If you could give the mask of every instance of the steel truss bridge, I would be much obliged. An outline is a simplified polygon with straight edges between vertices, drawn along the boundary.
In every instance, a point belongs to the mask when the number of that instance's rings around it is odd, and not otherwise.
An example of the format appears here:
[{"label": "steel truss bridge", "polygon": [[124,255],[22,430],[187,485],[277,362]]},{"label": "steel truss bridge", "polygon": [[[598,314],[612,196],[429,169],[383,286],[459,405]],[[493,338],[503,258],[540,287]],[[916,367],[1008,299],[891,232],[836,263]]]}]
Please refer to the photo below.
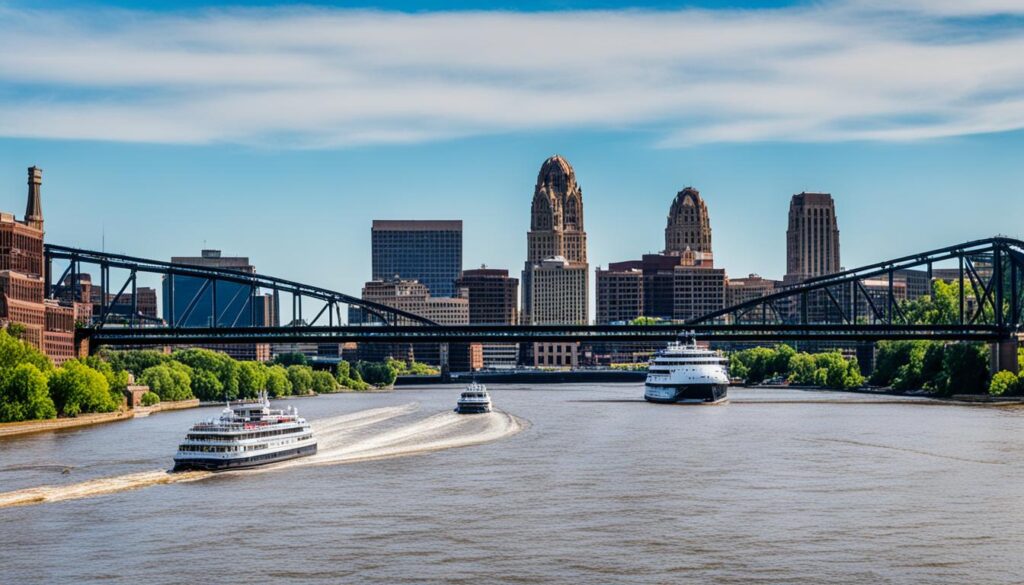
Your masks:
[{"label": "steel truss bridge", "polygon": [[[47,286],[56,295],[78,295],[77,287],[69,287],[88,266],[100,274],[101,307],[92,324],[79,329],[79,338],[90,340],[90,347],[228,343],[351,342],[408,343],[511,342],[666,342],[692,330],[701,339],[738,342],[833,341],[868,342],[891,339],[926,339],[955,341],[1016,342],[1021,328],[1024,287],[1024,241],[996,236],[942,248],[820,277],[684,322],[647,325],[441,325],[405,311],[333,291],[280,278],[225,269],[192,266],[53,245],[46,245]],[[962,282],[956,304],[941,326],[915,323],[902,305],[910,271],[929,287],[937,264],[944,265],[943,279]],[[251,298],[262,291],[271,293],[278,308],[283,299],[291,303],[290,325],[248,326],[223,323],[223,318],[238,299],[217,299],[217,282],[238,283]],[[155,323],[142,317],[134,304],[127,319],[110,322],[111,309],[129,292],[136,293],[139,274],[161,275],[168,290],[170,323]],[[198,279],[202,284],[176,319],[173,304],[175,279]],[[202,295],[213,295],[208,327],[184,327],[181,323],[194,313]],[[375,317],[375,325],[342,325],[341,306],[356,307]],[[67,263],[63,274],[53,282],[53,262]],[[111,268],[127,273],[125,280],[111,281]],[[304,319],[304,299],[311,308]],[[258,322],[254,311],[248,322]]]}]

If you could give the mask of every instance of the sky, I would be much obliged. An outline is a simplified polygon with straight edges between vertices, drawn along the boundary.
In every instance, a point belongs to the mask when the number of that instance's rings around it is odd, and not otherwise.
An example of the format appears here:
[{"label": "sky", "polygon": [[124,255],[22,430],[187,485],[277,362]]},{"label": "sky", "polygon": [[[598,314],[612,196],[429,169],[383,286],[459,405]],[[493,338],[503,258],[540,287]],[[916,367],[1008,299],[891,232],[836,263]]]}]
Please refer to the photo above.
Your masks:
[{"label": "sky", "polygon": [[735,277],[754,273],[780,278],[785,270],[785,234],[789,197],[802,190],[832,192],[840,223],[842,264],[851,267],[995,234],[1023,237],[1024,133],[1024,3],[1019,0],[852,0],[809,2],[491,2],[471,1],[304,3],[176,1],[0,2],[0,209],[23,214],[26,166],[44,168],[43,202],[48,242],[163,259],[211,248],[249,257],[260,272],[356,294],[370,274],[370,226],[373,219],[464,219],[464,265],[522,270],[533,187],[542,160],[557,152],[572,162],[582,189],[592,268],[661,250],[666,215],[674,195],[686,185],[699,188],[710,210],[716,263]]}]

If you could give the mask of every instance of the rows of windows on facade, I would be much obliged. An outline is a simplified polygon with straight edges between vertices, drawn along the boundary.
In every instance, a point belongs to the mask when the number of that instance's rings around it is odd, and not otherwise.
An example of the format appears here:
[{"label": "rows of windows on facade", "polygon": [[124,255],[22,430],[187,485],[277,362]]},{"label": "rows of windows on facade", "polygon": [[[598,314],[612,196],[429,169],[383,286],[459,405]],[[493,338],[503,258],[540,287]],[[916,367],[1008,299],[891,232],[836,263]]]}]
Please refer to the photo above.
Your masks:
[{"label": "rows of windows on facade", "polygon": [[34,166],[28,168],[28,192],[24,220],[17,220],[14,214],[0,211],[0,325],[7,327],[13,324],[19,325],[21,338],[44,352],[56,362],[61,363],[76,356],[75,351],[74,334],[76,321],[88,321],[91,315],[91,306],[68,295],[55,295],[46,290],[46,263],[44,255],[44,223],[41,198],[42,169]]}]

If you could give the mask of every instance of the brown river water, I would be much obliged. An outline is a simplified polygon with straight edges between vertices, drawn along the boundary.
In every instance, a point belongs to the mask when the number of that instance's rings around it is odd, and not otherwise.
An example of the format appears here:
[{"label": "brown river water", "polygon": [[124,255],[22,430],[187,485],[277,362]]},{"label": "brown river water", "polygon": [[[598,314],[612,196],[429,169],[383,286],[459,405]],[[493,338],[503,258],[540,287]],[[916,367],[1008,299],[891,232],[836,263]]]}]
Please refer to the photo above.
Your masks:
[{"label": "brown river water", "polygon": [[451,414],[460,386],[435,386],[378,394],[344,394],[288,401],[314,424],[321,449],[316,456],[248,472],[167,474],[176,445],[193,421],[217,414],[217,409],[178,410],[120,423],[0,440],[0,583],[381,583],[1024,583],[1024,410],[947,405],[928,401],[792,390],[731,389],[732,403],[715,406],[668,406],[643,403],[641,384],[567,385],[491,385],[492,398],[501,412],[476,417]]}]

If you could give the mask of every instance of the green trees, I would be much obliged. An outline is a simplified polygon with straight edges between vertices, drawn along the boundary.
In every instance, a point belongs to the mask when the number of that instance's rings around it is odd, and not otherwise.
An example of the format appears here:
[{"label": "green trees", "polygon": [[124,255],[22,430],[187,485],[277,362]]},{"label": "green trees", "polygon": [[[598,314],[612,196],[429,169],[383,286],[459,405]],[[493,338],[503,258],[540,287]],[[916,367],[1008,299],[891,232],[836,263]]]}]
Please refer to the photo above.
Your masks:
[{"label": "green trees", "polygon": [[984,392],[989,381],[988,360],[985,347],[981,344],[961,343],[948,344],[926,341],[883,341],[878,344],[875,369],[870,383],[881,386],[890,386],[896,389],[912,389],[921,388],[945,395],[979,393]]},{"label": "green trees", "polygon": [[158,404],[160,401],[160,397],[155,393],[150,391],[143,394],[140,400],[142,406],[152,406]]},{"label": "green trees", "polygon": [[266,370],[268,375],[266,386],[268,393],[271,397],[277,397],[290,395],[292,391],[291,383],[288,377],[286,369],[282,366],[278,365],[273,365]]},{"label": "green trees", "polygon": [[305,354],[298,352],[290,352],[276,355],[273,361],[274,365],[281,365],[287,368],[288,367],[293,365],[310,366],[310,361]]},{"label": "green trees", "polygon": [[239,398],[254,398],[258,393],[266,388],[268,376],[268,369],[266,365],[260,362],[250,361],[240,362],[238,370],[239,388]]},{"label": "green trees", "polygon": [[138,350],[116,351],[105,350],[100,353],[100,357],[109,363],[115,371],[128,371],[138,379],[147,368],[167,363],[171,359],[169,355],[153,350]]},{"label": "green trees", "polygon": [[389,386],[393,385],[398,375],[397,371],[388,362],[367,362],[361,361],[356,364],[356,369],[365,382],[381,387]]},{"label": "green trees", "polygon": [[0,329],[0,371],[12,370],[22,363],[29,363],[45,374],[49,374],[54,368],[49,359],[41,352],[32,346],[9,333],[5,329]]},{"label": "green trees", "polygon": [[202,400],[236,400],[239,395],[239,363],[226,354],[210,350],[197,348],[175,351],[171,356],[172,359],[188,366],[192,369],[192,388],[194,395]]},{"label": "green trees", "polygon": [[109,363],[101,359],[97,356],[90,356],[83,360],[84,364],[100,373],[107,379],[108,385],[108,390],[115,403],[120,404],[129,381],[129,373],[125,371],[115,371]]},{"label": "green trees", "polygon": [[759,383],[774,376],[785,376],[791,383],[803,385],[814,385],[837,389],[847,389],[859,387],[864,384],[864,379],[855,360],[845,358],[838,352],[829,352],[814,354],[798,352],[786,345],[780,345],[773,348],[759,347],[733,353],[730,357],[730,376],[743,379],[748,383]]},{"label": "green trees", "polygon": [[935,389],[943,395],[960,394],[973,394],[985,392],[988,386],[989,374],[989,366],[987,353],[984,345],[969,343],[958,343],[945,346],[942,362],[942,369],[935,382]]},{"label": "green trees", "polygon": [[5,371],[0,383],[0,422],[5,422],[40,419],[54,418],[57,414],[54,403],[49,394],[47,376],[32,363],[22,363],[11,370]]},{"label": "green trees", "polygon": [[802,385],[816,385],[836,389],[848,389],[860,387],[864,384],[865,379],[860,373],[856,360],[845,358],[838,352],[828,352],[812,354],[802,352],[792,354],[789,363],[789,373],[788,378],[792,383]]},{"label": "green trees", "polygon": [[1017,375],[1007,371],[1001,371],[993,375],[988,391],[990,395],[999,396],[1007,393],[1011,393],[1017,389],[1020,383]]},{"label": "green trees", "polygon": [[45,355],[6,330],[0,329],[0,422],[8,422],[56,417],[57,412],[48,390],[48,377],[53,370],[52,364]]},{"label": "green trees", "polygon": [[204,401],[222,401],[233,399],[225,391],[225,386],[213,371],[204,369],[195,369],[192,378],[192,391],[195,396]]},{"label": "green trees", "polygon": [[291,365],[286,368],[287,375],[292,388],[292,394],[297,395],[304,395],[312,393],[313,389],[313,371],[311,367],[304,365]]},{"label": "green trees", "polygon": [[338,382],[330,372],[319,370],[312,372],[312,390],[318,394],[332,393],[336,392],[339,386]]},{"label": "green trees", "polygon": [[730,375],[744,380],[748,383],[759,383],[774,376],[788,374],[789,360],[796,352],[787,345],[781,345],[773,348],[763,347],[757,347],[733,353],[730,357]]},{"label": "green trees", "polygon": [[194,398],[191,375],[188,367],[174,362],[166,364],[153,366],[145,370],[139,380],[143,384],[149,386],[150,390],[158,396],[161,401],[173,401],[186,400]]},{"label": "green trees", "polygon": [[369,386],[362,378],[358,370],[354,368],[347,361],[341,360],[337,366],[336,371],[336,378],[338,382],[342,387],[358,391],[367,390]]},{"label": "green trees", "polygon": [[100,373],[77,360],[70,360],[52,374],[49,379],[49,391],[58,412],[66,416],[73,416],[87,412],[110,412],[117,409],[119,405],[109,391],[109,385],[106,378]]},{"label": "green trees", "polygon": [[388,366],[395,370],[398,375],[439,375],[441,371],[421,362],[413,362],[409,365],[404,361],[388,358],[386,362]]}]

